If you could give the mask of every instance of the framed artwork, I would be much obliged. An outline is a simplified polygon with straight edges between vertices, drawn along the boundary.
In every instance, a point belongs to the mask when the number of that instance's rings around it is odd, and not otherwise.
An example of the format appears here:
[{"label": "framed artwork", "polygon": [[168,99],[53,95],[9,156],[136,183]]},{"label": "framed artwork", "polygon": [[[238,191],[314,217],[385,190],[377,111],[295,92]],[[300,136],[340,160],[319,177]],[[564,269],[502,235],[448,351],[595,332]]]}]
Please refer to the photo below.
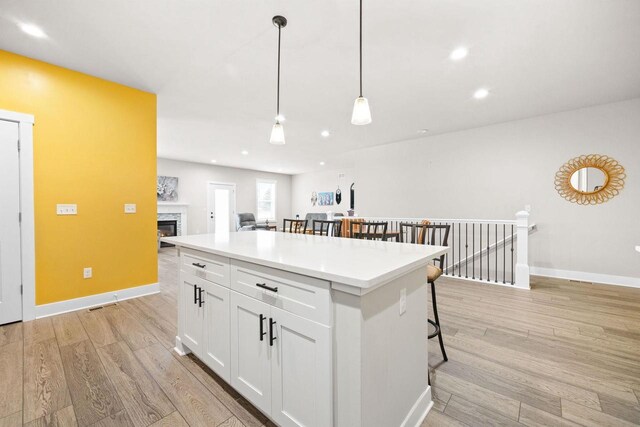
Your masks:
[{"label": "framed artwork", "polygon": [[326,206],[333,205],[334,203],[334,193],[332,192],[321,192],[319,193],[318,194],[318,205],[322,206]]},{"label": "framed artwork", "polygon": [[157,201],[174,202],[178,200],[178,194],[177,190],[178,184],[178,177],[158,176],[157,179]]}]

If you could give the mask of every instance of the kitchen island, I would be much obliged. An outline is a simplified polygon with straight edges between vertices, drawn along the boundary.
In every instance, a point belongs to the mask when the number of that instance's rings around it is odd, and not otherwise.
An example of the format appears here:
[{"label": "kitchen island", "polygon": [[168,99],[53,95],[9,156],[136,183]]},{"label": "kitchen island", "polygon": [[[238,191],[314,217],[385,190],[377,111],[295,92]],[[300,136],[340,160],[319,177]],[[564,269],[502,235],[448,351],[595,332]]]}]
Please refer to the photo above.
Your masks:
[{"label": "kitchen island", "polygon": [[427,381],[427,298],[426,267],[428,262],[448,251],[443,247],[262,231],[184,236],[162,239],[178,247],[180,260],[177,353],[192,352],[235,389],[277,424],[283,426],[351,427],[360,426],[419,426],[432,405],[430,388]]}]

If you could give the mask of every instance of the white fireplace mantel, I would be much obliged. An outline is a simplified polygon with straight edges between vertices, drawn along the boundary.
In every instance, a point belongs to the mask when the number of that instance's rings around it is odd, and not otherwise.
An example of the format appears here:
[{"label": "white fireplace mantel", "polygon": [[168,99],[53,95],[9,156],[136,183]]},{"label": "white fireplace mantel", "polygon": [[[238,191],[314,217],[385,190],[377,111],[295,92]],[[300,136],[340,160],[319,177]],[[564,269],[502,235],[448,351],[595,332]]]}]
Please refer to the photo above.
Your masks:
[{"label": "white fireplace mantel", "polygon": [[157,202],[157,214],[174,214],[179,215],[180,219],[180,231],[179,235],[187,235],[188,213],[188,208],[189,204],[185,203],[171,202]]}]

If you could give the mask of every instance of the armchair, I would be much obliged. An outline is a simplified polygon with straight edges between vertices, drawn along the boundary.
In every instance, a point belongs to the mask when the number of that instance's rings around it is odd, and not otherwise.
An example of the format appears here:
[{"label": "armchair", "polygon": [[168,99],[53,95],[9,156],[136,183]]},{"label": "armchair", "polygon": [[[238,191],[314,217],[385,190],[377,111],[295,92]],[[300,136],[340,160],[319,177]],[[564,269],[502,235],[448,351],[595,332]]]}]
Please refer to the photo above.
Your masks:
[{"label": "armchair", "polygon": [[258,225],[256,222],[255,217],[253,213],[237,213],[236,216],[236,231],[249,231],[261,229],[262,230],[266,230],[268,229],[266,225]]}]

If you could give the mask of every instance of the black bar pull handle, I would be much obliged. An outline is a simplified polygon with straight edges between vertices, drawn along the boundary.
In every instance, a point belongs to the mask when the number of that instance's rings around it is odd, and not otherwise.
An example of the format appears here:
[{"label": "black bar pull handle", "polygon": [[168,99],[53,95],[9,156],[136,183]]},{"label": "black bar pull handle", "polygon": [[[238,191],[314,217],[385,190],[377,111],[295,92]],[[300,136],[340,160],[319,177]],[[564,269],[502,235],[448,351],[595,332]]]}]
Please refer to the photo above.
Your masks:
[{"label": "black bar pull handle", "polygon": [[266,316],[265,316],[261,314],[259,315],[260,329],[260,333],[259,335],[260,341],[264,341],[264,337],[267,333],[268,332],[264,331],[264,320],[266,320]]},{"label": "black bar pull handle", "polygon": [[266,285],[266,283],[256,283],[256,286],[261,288],[264,289],[268,290],[272,292],[278,292],[278,287],[271,287]]},{"label": "black bar pull handle", "polygon": [[196,285],[193,286],[194,290],[194,304],[197,304],[198,302],[198,286]]},{"label": "black bar pull handle", "polygon": [[204,269],[207,266],[204,264],[196,263],[192,263],[193,266]]},{"label": "black bar pull handle", "polygon": [[199,307],[202,307],[203,303],[204,305],[203,292],[203,288],[199,288]]},{"label": "black bar pull handle", "polygon": [[270,342],[270,346],[273,346],[274,341],[278,338],[276,336],[275,338],[273,327],[276,323],[276,321],[271,318],[269,318],[269,330]]}]

